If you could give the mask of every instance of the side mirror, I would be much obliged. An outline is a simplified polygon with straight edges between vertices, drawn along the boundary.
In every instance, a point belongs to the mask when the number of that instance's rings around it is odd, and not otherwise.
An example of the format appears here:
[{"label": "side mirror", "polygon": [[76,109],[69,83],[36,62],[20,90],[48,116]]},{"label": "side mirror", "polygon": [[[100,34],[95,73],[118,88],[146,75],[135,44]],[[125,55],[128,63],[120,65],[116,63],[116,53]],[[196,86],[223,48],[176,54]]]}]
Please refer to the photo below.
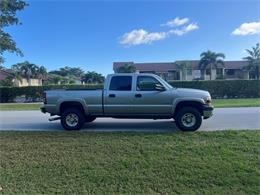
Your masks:
[{"label": "side mirror", "polygon": [[165,87],[160,84],[155,84],[155,90],[160,91],[165,91],[166,90]]}]

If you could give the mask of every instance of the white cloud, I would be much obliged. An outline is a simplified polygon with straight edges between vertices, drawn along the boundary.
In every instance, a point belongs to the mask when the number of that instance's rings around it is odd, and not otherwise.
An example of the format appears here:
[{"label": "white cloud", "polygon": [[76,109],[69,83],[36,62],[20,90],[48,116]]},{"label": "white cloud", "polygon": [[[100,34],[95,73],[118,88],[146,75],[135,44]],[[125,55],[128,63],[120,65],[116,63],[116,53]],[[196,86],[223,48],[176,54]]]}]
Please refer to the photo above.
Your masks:
[{"label": "white cloud", "polygon": [[177,17],[173,19],[168,21],[164,24],[161,24],[161,26],[167,26],[171,27],[180,26],[186,24],[188,21],[189,23],[189,18],[181,18]]},{"label": "white cloud", "polygon": [[174,29],[169,31],[170,34],[172,34],[172,33],[177,35],[180,36],[181,36],[191,31],[193,31],[200,28],[199,27],[196,23],[192,23],[180,29]]},{"label": "white cloud", "polygon": [[231,33],[233,35],[240,35],[244,36],[247,35],[251,35],[255,34],[260,33],[260,22],[253,22],[249,23],[244,23],[242,24]]},{"label": "white cloud", "polygon": [[131,46],[132,45],[149,44],[155,41],[161,40],[165,38],[166,38],[167,34],[166,32],[148,32],[142,29],[137,29],[139,30],[133,30],[130,32],[124,34],[120,39],[120,44],[127,45]]}]

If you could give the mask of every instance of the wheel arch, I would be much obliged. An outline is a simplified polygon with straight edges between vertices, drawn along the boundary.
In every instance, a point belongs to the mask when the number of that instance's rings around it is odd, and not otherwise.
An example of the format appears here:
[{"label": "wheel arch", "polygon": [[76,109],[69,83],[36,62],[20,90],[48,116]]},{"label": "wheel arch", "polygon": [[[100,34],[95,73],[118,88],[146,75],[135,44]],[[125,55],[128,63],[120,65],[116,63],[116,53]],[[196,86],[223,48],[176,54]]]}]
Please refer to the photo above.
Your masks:
[{"label": "wheel arch", "polygon": [[184,107],[192,107],[198,109],[198,110],[202,116],[203,114],[203,102],[204,104],[203,100],[197,99],[187,100],[189,99],[182,99],[184,100],[178,99],[180,100],[175,101],[174,105],[175,105],[173,109],[173,117],[175,117],[178,111],[179,110]]},{"label": "wheel arch", "polygon": [[59,113],[62,114],[62,112],[68,108],[76,108],[80,110],[85,116],[86,114],[86,109],[85,109],[86,107],[84,103],[82,101],[78,100],[67,100],[65,101],[60,101],[59,104],[58,109],[59,107]]}]

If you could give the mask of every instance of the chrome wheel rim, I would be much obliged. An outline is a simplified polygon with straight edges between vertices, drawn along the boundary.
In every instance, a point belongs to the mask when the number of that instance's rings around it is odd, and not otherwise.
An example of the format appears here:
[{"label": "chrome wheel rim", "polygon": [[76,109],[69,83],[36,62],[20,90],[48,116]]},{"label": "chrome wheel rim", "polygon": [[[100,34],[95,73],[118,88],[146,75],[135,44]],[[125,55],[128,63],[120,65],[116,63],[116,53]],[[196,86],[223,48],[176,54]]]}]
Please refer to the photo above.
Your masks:
[{"label": "chrome wheel rim", "polygon": [[196,118],[194,114],[190,113],[188,113],[184,114],[181,118],[182,124],[186,127],[191,127],[195,125],[196,123]]},{"label": "chrome wheel rim", "polygon": [[71,113],[67,115],[65,121],[66,119],[66,124],[71,127],[75,127],[78,123],[79,119],[77,115],[73,113]]}]

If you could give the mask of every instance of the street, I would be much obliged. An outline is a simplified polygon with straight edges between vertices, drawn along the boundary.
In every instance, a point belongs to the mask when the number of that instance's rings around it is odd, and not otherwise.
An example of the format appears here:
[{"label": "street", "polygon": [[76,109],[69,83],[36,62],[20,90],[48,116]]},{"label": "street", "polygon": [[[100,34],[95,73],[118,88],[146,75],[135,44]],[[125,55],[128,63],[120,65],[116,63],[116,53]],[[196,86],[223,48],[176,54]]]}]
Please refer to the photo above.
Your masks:
[{"label": "street", "polygon": [[[249,108],[216,108],[214,111],[214,115],[209,119],[203,121],[202,125],[198,131],[204,131],[225,130],[230,129],[237,130],[246,129],[251,130],[256,129],[260,129],[260,107],[253,107]],[[91,123],[85,125],[82,130],[87,131],[100,131],[104,132],[111,131],[128,131],[163,132],[167,132],[176,131],[177,129],[173,120],[161,120],[139,119],[123,119],[103,118],[99,118]],[[0,130],[8,130],[31,131],[55,131],[59,131],[63,130],[58,119],[58,121],[49,122],[47,118],[50,118],[48,114],[44,114],[39,111],[0,111]]]}]

